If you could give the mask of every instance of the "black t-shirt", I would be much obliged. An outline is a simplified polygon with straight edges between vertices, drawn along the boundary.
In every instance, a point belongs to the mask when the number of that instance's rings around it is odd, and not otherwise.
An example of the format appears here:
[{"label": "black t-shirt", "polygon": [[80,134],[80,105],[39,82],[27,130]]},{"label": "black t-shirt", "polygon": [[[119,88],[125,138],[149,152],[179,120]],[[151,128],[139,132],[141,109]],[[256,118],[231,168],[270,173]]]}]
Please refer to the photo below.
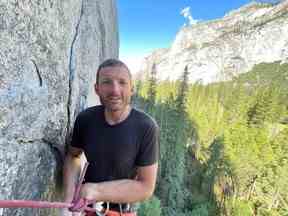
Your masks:
[{"label": "black t-shirt", "polygon": [[151,165],[157,162],[159,153],[159,142],[158,144],[159,130],[157,124],[152,118],[143,112],[136,109],[132,108],[129,115],[124,121],[114,125],[109,125],[105,119],[103,106],[95,106],[87,109],[80,113],[76,119],[74,127],[71,146],[83,149],[84,152],[89,164],[85,177],[85,182],[97,182],[136,177],[135,176],[137,167]]}]

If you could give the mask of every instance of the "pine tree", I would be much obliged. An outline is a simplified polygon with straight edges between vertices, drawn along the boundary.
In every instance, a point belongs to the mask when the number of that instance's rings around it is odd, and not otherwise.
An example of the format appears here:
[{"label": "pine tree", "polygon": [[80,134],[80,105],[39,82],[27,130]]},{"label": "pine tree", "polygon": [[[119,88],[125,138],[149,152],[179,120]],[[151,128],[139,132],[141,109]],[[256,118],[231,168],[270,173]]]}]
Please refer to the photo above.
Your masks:
[{"label": "pine tree", "polygon": [[181,112],[185,110],[186,94],[187,96],[188,88],[189,74],[188,70],[188,66],[186,64],[182,77],[180,79],[180,83],[176,100],[176,107],[179,112]]},{"label": "pine tree", "polygon": [[148,96],[149,105],[154,105],[156,101],[156,89],[157,81],[156,77],[157,73],[156,69],[156,65],[155,62],[152,66],[152,67],[149,79],[148,92],[147,96]]}]

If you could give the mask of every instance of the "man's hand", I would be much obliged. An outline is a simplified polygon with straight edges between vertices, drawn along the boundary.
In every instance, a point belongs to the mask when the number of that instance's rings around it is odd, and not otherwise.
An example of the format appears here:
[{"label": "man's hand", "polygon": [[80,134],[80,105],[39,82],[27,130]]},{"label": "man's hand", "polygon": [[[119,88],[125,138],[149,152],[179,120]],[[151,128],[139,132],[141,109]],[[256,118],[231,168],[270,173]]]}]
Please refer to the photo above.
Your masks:
[{"label": "man's hand", "polygon": [[82,185],[80,193],[80,197],[81,197],[89,201],[94,201],[92,200],[98,201],[100,200],[97,200],[97,183],[84,183],[86,184]]},{"label": "man's hand", "polygon": [[87,199],[83,198],[79,198],[78,200],[72,202],[73,206],[68,209],[72,212],[83,212],[84,210],[87,206],[89,204]]}]

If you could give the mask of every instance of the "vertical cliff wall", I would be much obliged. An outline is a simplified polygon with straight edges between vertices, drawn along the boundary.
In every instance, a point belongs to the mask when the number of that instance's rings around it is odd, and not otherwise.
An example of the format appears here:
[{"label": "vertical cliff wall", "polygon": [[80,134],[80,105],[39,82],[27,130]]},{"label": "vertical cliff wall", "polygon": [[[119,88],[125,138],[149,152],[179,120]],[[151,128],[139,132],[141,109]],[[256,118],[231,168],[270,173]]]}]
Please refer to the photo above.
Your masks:
[{"label": "vertical cliff wall", "polygon": [[[47,200],[62,199],[56,193],[56,179],[61,167],[61,154],[77,113],[87,106],[88,100],[95,100],[92,96],[92,85],[95,79],[95,72],[100,62],[105,58],[118,56],[118,30],[116,6],[115,0],[63,0],[59,1],[45,0],[0,0],[0,199],[20,199]],[[36,215],[52,215],[54,212],[25,209],[0,209],[0,216],[13,215],[29,216]]]}]

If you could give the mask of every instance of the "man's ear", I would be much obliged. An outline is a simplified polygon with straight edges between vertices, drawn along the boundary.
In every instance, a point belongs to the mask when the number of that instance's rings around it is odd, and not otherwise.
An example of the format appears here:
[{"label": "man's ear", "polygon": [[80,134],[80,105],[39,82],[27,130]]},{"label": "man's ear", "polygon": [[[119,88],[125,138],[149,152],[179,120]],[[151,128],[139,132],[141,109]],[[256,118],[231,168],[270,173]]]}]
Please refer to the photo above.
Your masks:
[{"label": "man's ear", "polygon": [[99,96],[99,91],[98,84],[96,82],[94,85],[94,89],[95,93]]}]

